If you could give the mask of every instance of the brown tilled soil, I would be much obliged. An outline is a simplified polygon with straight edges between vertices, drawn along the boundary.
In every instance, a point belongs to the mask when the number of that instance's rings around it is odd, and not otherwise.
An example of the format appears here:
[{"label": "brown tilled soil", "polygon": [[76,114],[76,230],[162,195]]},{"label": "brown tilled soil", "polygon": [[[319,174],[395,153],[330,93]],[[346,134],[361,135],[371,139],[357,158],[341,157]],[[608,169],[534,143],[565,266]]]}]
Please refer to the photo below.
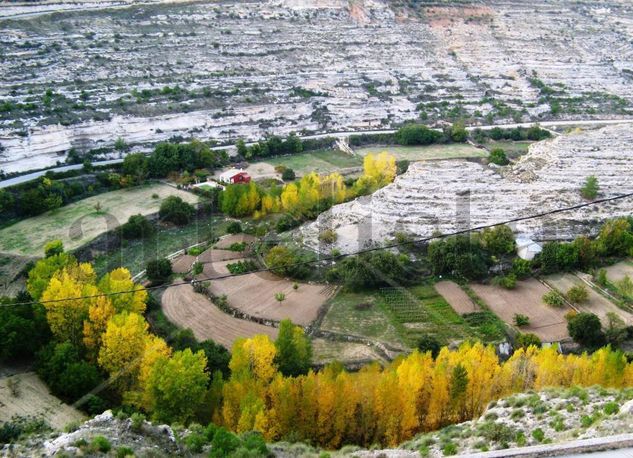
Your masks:
[{"label": "brown tilled soil", "polygon": [[245,257],[245,253],[228,250],[218,249],[208,249],[199,255],[198,261],[202,263],[206,263],[236,259],[241,259]]},{"label": "brown tilled soil", "polygon": [[607,276],[609,281],[613,282],[621,280],[628,275],[633,280],[633,265],[631,265],[631,261],[623,261],[607,268]]},{"label": "brown tilled soil", "polygon": [[314,356],[314,361],[320,363],[326,363],[334,361],[339,361],[343,363],[352,363],[370,360],[379,361],[384,361],[383,357],[375,351],[372,347],[365,344],[352,342],[344,342],[332,341],[318,338],[312,340]]},{"label": "brown tilled soil", "polygon": [[245,242],[248,244],[255,242],[257,238],[251,235],[242,233],[229,235],[223,237],[215,244],[215,248],[220,249],[228,249],[232,244]]},{"label": "brown tilled soil", "polygon": [[633,321],[633,315],[621,309],[587,285],[579,278],[575,275],[567,273],[552,275],[545,279],[548,284],[564,294],[573,286],[578,285],[584,285],[589,293],[589,297],[587,303],[577,304],[574,305],[582,312],[594,313],[600,318],[604,325],[608,325],[607,313],[612,312],[621,317],[629,326]]},{"label": "brown tilled soil", "polygon": [[183,328],[190,328],[198,340],[211,339],[229,349],[232,347],[234,341],[241,337],[251,337],[255,335],[264,334],[269,336],[273,339],[277,337],[278,329],[235,318],[223,312],[212,303],[203,295],[195,293],[190,285],[182,285],[169,287],[162,295],[162,305],[164,313],[170,321]]},{"label": "brown tilled soil", "polygon": [[203,273],[197,277],[199,278],[210,279],[230,274],[229,270],[226,267],[227,264],[235,263],[241,260],[227,260],[225,261],[219,261],[211,263],[207,263],[203,265]]},{"label": "brown tilled soil", "polygon": [[450,305],[460,315],[468,313],[476,312],[480,310],[479,306],[475,303],[470,298],[457,284],[451,281],[440,281],[434,285],[436,290]]},{"label": "brown tilled soil", "polygon": [[522,314],[528,316],[531,325],[521,328],[521,332],[534,333],[544,342],[554,342],[568,338],[567,325],[565,314],[572,310],[568,306],[557,308],[549,306],[542,301],[542,296],[550,290],[536,279],[530,279],[525,281],[518,282],[515,290],[507,290],[496,286],[475,284],[470,285],[474,291],[490,308],[496,314],[508,324],[513,324],[515,314]]},{"label": "brown tilled soil", "polygon": [[[297,290],[293,289],[294,282],[282,278],[268,272],[259,272],[236,277],[225,278],[211,282],[210,291],[217,296],[226,295],[230,305],[250,315],[267,319],[280,320],[287,318],[291,319],[295,324],[306,325],[315,319],[320,308],[332,294],[332,288],[324,285],[315,285],[300,283]],[[286,299],[280,304],[275,298],[275,294],[279,292],[285,293]]]},{"label": "brown tilled soil", "polygon": [[182,255],[172,261],[172,270],[176,273],[188,273],[191,269],[192,266],[196,259],[196,256],[186,255]]}]

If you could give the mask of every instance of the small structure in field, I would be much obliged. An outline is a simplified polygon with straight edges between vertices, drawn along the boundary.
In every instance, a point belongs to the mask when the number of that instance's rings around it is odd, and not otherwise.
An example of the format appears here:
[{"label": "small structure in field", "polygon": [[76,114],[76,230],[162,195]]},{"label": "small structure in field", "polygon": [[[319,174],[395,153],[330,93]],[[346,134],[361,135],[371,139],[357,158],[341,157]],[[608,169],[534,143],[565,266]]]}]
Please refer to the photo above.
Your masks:
[{"label": "small structure in field", "polygon": [[536,255],[542,251],[542,246],[530,239],[525,237],[517,237],[516,241],[517,249],[517,253],[519,257],[525,260],[533,260]]},{"label": "small structure in field", "polygon": [[219,178],[221,182],[229,184],[246,184],[250,182],[251,178],[248,173],[241,169],[236,169],[234,168],[229,170],[222,173]]}]

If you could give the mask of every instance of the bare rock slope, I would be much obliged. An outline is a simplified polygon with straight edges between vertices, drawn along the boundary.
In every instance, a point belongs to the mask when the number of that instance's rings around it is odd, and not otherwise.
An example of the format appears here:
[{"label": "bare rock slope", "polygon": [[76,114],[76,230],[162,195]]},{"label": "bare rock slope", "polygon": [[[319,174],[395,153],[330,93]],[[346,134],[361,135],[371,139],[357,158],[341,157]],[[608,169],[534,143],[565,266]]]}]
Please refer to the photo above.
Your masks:
[{"label": "bare rock slope", "polygon": [[[532,145],[528,153],[513,165],[504,170],[465,160],[445,160],[413,163],[405,174],[396,178],[395,182],[370,196],[339,205],[320,215],[317,220],[301,229],[305,242],[312,247],[318,247],[318,233],[330,227],[338,233],[337,248],[345,252],[352,252],[372,242],[381,242],[398,231],[413,234],[416,238],[429,237],[435,232],[447,233],[470,226],[476,227],[584,203],[579,191],[587,176],[596,175],[600,185],[600,197],[611,197],[632,191],[633,159],[631,148],[633,134],[628,127],[617,125],[596,130],[569,134]],[[569,238],[595,230],[595,223],[610,217],[630,215],[633,210],[633,199],[628,198],[514,224],[516,231],[540,239]]]}]

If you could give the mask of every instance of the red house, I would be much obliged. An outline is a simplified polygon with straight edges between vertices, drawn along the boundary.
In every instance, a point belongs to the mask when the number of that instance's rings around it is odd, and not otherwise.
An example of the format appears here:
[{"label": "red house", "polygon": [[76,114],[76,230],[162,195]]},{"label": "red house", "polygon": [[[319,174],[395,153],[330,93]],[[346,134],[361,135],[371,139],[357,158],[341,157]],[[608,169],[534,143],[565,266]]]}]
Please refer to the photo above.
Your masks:
[{"label": "red house", "polygon": [[233,184],[246,184],[250,182],[251,178],[248,173],[240,169],[233,169],[223,172],[220,176],[220,181],[224,183]]}]

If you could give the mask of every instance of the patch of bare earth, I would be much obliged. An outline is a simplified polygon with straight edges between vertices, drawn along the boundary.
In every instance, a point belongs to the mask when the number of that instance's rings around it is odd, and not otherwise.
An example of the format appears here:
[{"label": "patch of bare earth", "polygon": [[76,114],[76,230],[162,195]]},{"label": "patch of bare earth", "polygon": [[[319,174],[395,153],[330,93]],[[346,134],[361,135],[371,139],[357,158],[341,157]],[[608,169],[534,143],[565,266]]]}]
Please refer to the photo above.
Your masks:
[{"label": "patch of bare earth", "polygon": [[384,359],[370,346],[360,343],[332,341],[318,338],[312,340],[314,358],[315,362],[324,363],[335,361],[340,361],[346,363],[354,363],[368,361],[380,361]]},{"label": "patch of bare earth", "polygon": [[459,285],[451,281],[440,281],[434,285],[436,290],[451,306],[459,315],[476,312],[480,310],[479,306],[463,291]]},{"label": "patch of bare earth", "polygon": [[517,282],[516,289],[508,290],[496,286],[475,284],[470,285],[474,291],[490,308],[496,314],[508,324],[513,324],[515,314],[528,315],[530,322],[529,326],[521,327],[521,332],[534,333],[544,342],[555,342],[569,338],[565,316],[572,309],[567,306],[559,308],[551,307],[543,302],[542,296],[550,290],[536,279],[530,279],[523,281]]},{"label": "patch of bare earth", "polygon": [[187,284],[169,287],[162,296],[162,307],[165,314],[170,321],[183,328],[190,328],[198,340],[211,339],[229,349],[231,348],[235,340],[241,337],[251,337],[256,335],[265,334],[273,339],[277,337],[278,329],[233,317],[223,312],[204,296],[194,292],[192,286]]},{"label": "patch of bare earth", "polygon": [[14,416],[36,416],[45,420],[51,427],[60,429],[69,423],[82,421],[86,418],[81,412],[52,395],[44,383],[32,372],[27,372],[0,378],[0,422],[7,422]]},{"label": "patch of bare earth", "polygon": [[233,244],[238,243],[243,243],[250,244],[258,240],[254,236],[247,234],[241,233],[239,234],[234,234],[223,237],[215,244],[215,248],[225,250],[229,249]]},{"label": "patch of bare earth", "polygon": [[567,273],[552,275],[546,278],[546,282],[564,295],[571,287],[579,285],[584,285],[588,292],[588,301],[581,304],[573,304],[582,312],[586,312],[595,314],[600,318],[604,325],[608,324],[607,313],[614,313],[624,320],[628,324],[633,323],[633,315],[618,307],[603,296],[585,284],[580,278],[572,274]]},{"label": "patch of bare earth", "polygon": [[[277,276],[269,272],[260,272],[212,281],[210,285],[210,292],[216,296],[226,295],[231,306],[252,316],[280,321],[289,317],[295,324],[306,325],[312,322],[317,316],[319,310],[334,291],[330,286],[297,283],[298,289],[293,288],[294,282]],[[285,299],[280,303],[275,297],[277,293],[284,293]]]},{"label": "patch of bare earth", "polygon": [[220,249],[209,249],[198,256],[198,261],[202,263],[210,263],[219,261],[243,259],[245,256],[245,252],[240,252],[228,250]]},{"label": "patch of bare earth", "polygon": [[613,282],[622,280],[625,276],[629,276],[633,280],[633,266],[630,261],[623,261],[607,268],[606,268],[609,281]]},{"label": "patch of bare earth", "polygon": [[196,259],[196,256],[186,255],[182,255],[175,259],[172,263],[172,270],[176,273],[184,274],[190,271],[192,266]]}]

